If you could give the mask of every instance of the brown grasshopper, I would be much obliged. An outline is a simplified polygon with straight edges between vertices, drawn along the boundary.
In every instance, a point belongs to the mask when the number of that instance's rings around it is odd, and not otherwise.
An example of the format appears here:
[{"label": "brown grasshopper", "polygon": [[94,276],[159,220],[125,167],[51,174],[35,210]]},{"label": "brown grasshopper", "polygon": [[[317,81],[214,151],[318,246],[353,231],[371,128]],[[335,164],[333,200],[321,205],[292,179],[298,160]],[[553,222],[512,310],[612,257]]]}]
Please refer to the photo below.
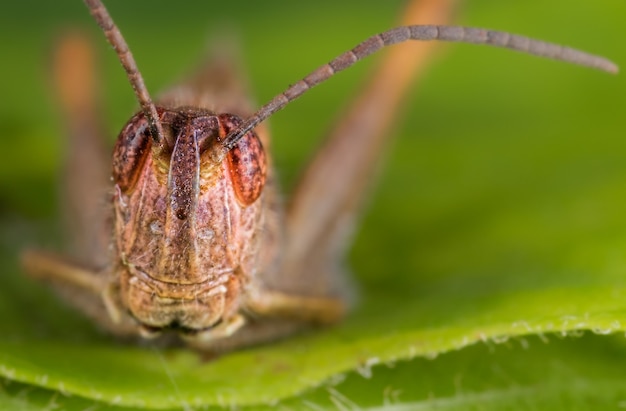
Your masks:
[{"label": "brown grasshopper", "polygon": [[[81,41],[68,42],[58,56],[57,77],[70,125],[70,165],[68,183],[72,218],[79,222],[76,261],[71,262],[42,252],[26,251],[23,261],[30,275],[53,282],[79,307],[117,335],[153,337],[170,329],[190,344],[203,349],[230,349],[277,338],[312,324],[329,324],[341,319],[349,306],[351,294],[341,261],[377,157],[388,139],[386,134],[396,108],[431,47],[425,44],[407,45],[388,55],[384,65],[365,92],[332,133],[307,169],[289,201],[283,208],[269,152],[269,136],[261,123],[314,86],[382,48],[411,40],[441,40],[494,45],[614,72],[618,70],[610,61],[568,48],[502,32],[440,25],[403,25],[370,38],[317,69],[255,112],[228,65],[213,63],[153,103],[125,41],[100,0],[85,0],[85,4],[115,49],[142,108],[121,130],[113,151],[111,182],[100,155],[101,140],[92,97],[88,50]],[[444,1],[412,1],[406,24],[446,23],[453,3]],[[96,199],[106,189],[111,208],[102,210]]]}]

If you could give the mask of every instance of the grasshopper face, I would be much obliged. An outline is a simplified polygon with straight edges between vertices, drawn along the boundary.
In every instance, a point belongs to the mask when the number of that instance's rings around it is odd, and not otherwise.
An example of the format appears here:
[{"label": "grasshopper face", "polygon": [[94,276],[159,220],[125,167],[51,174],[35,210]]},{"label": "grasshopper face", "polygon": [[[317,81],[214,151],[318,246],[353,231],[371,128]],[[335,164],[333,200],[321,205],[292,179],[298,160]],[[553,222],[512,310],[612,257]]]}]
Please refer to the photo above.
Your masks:
[{"label": "grasshopper face", "polygon": [[224,154],[219,142],[242,121],[236,116],[191,108],[168,109],[157,107],[165,136],[162,144],[155,143],[149,133],[148,123],[143,113],[136,114],[123,129],[118,138],[113,154],[114,206],[114,242],[116,275],[119,279],[120,297],[122,304],[141,325],[151,330],[174,326],[190,331],[207,330],[223,319],[227,320],[237,313],[240,300],[240,291],[246,284],[249,277],[255,275],[259,262],[260,232],[263,228],[262,190],[266,179],[266,158],[262,144],[254,132],[249,132],[234,149]]}]

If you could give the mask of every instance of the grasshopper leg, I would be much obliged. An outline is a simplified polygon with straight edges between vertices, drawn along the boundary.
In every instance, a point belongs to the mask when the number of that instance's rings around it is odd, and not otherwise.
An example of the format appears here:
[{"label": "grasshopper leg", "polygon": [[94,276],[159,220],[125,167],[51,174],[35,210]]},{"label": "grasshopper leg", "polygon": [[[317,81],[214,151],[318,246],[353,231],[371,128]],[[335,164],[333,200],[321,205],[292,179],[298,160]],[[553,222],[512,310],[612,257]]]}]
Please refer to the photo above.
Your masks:
[{"label": "grasshopper leg", "polygon": [[[418,81],[431,59],[435,46],[431,43],[412,43],[398,46],[388,51],[378,68],[327,136],[322,146],[305,169],[286,210],[285,245],[281,270],[277,284],[286,292],[294,293],[304,287],[314,295],[335,296],[349,300],[351,287],[342,266],[342,260],[349,246],[360,212],[369,192],[371,182],[376,176],[379,164],[392,140],[392,130],[396,124],[405,98],[413,89],[412,84]],[[402,24],[446,24],[451,21],[455,0],[412,0],[403,14]]]},{"label": "grasshopper leg", "polygon": [[95,71],[96,62],[92,45],[83,33],[68,33],[58,41],[53,54],[52,71],[52,78],[67,137],[66,141],[64,165],[62,176],[61,192],[63,216],[70,236],[71,255],[79,262],[96,266],[107,264],[110,233],[108,217],[110,213],[106,203],[107,193],[111,191],[110,174],[110,161],[106,147],[106,139],[102,132],[103,128],[100,123],[99,96]]}]

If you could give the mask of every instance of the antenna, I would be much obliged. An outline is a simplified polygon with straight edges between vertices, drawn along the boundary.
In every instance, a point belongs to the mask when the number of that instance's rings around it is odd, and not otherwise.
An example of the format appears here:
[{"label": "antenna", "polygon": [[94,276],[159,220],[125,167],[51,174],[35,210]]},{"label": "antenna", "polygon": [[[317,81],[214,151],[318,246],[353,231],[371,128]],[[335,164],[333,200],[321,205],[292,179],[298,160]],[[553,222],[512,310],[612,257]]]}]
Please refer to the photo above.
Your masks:
[{"label": "antenna", "polygon": [[231,150],[244,135],[259,124],[315,86],[327,80],[335,74],[352,66],[362,59],[376,52],[385,47],[411,40],[424,41],[438,40],[443,41],[481,44],[506,48],[526,53],[598,69],[611,73],[618,73],[618,67],[610,60],[574,49],[521,36],[498,31],[477,28],[431,25],[413,25],[394,28],[369,38],[350,50],[340,55],[327,64],[320,67],[276,96],[234,130],[223,140],[222,145],[226,151]]},{"label": "antenna", "polygon": [[[89,8],[91,14],[104,33],[108,41],[115,50],[118,57],[125,71],[144,114],[148,121],[151,135],[153,140],[157,145],[162,146],[165,139],[165,135],[160,122],[158,113],[146,87],[143,79],[132,54],[127,44],[120,31],[113,21],[106,8],[100,0],[84,0],[85,5]],[[169,144],[171,148],[174,144]]]}]

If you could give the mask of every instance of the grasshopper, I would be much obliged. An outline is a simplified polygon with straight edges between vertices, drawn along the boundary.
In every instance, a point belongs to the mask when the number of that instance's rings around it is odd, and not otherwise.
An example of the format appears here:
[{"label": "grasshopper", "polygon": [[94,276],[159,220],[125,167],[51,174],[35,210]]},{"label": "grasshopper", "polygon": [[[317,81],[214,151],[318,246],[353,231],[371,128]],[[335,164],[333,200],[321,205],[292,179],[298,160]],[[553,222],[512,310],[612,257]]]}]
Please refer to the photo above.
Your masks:
[{"label": "grasshopper", "polygon": [[[431,44],[404,45],[386,57],[385,64],[345,117],[341,120],[307,168],[286,205],[282,202],[269,150],[269,136],[263,122],[313,87],[385,47],[415,40],[439,40],[494,45],[613,72],[618,70],[610,61],[568,48],[498,31],[442,25],[451,13],[452,2],[412,1],[405,24],[372,37],[312,72],[256,111],[228,65],[217,62],[207,64],[194,77],[170,90],[153,102],[125,40],[100,0],[83,0],[117,54],[142,109],[123,126],[114,148],[110,174],[100,154],[103,140],[97,127],[97,111],[88,93],[89,73],[89,51],[81,41],[69,42],[56,70],[61,86],[62,103],[70,119],[71,155],[67,182],[73,218],[81,223],[76,236],[77,255],[71,260],[38,251],[25,251],[23,260],[27,273],[55,284],[78,307],[116,335],[154,338],[169,330],[196,349],[226,350],[276,339],[314,324],[332,324],[342,319],[351,303],[351,289],[341,258],[348,245],[376,160],[385,144],[396,107],[430,51]],[[103,210],[95,199],[103,190],[111,207]]]}]

